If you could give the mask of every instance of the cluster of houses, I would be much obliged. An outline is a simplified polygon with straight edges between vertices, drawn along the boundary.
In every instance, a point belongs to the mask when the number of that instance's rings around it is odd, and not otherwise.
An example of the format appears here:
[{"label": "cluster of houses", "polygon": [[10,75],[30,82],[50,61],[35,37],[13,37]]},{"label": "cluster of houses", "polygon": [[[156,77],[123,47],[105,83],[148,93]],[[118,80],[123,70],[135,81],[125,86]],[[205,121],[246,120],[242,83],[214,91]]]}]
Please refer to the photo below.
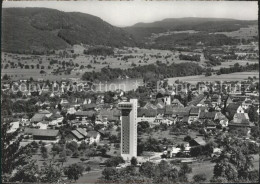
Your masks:
[{"label": "cluster of houses", "polygon": [[[251,99],[249,96],[234,95],[230,96],[220,95],[215,94],[207,96],[199,95],[192,101],[197,103],[192,103],[186,107],[177,99],[172,99],[172,95],[165,94],[165,96],[156,99],[154,103],[149,102],[144,105],[146,106],[138,108],[138,122],[145,121],[149,122],[151,126],[162,124],[170,125],[180,122],[190,124],[196,122],[208,122],[207,128],[212,128],[216,127],[215,121],[218,121],[223,127],[232,126],[253,126],[252,122],[249,121],[249,117],[246,111],[251,106],[255,106],[258,108],[257,112],[259,113],[259,102],[258,98]],[[226,111],[229,118],[226,117],[221,111],[224,107],[226,105]]]},{"label": "cluster of houses", "polygon": [[[255,125],[249,119],[247,111],[250,106],[254,106],[258,109],[257,111],[259,114],[259,106],[258,93],[256,87],[255,81],[249,81],[245,80],[242,84],[248,84],[252,86],[246,89],[243,94],[236,92],[229,92],[229,95],[225,95],[219,90],[223,90],[219,83],[200,82],[192,88],[187,89],[187,83],[183,82],[173,84],[172,89],[162,89],[158,92],[152,92],[149,99],[144,106],[138,105],[137,121],[142,122],[147,121],[152,126],[163,124],[172,125],[178,122],[187,124],[207,122],[204,130],[209,131],[216,129],[217,123],[224,127],[245,127],[249,128]],[[88,128],[90,124],[107,126],[111,124],[120,122],[120,112],[116,105],[120,102],[127,100],[124,91],[116,90],[111,103],[105,103],[103,93],[98,94],[96,98],[78,98],[74,96],[68,98],[61,96],[66,90],[56,92],[45,86],[40,93],[45,94],[51,98],[55,98],[59,99],[53,107],[53,102],[46,100],[44,102],[38,101],[35,105],[39,107],[39,111],[29,118],[26,114],[21,118],[16,119],[12,122],[10,131],[13,132],[22,128],[24,136],[27,140],[33,140],[58,141],[61,137],[58,129],[64,125],[64,121],[75,127],[65,138],[69,141],[74,141],[78,142],[85,141],[91,144],[95,142],[99,143],[102,133]],[[187,97],[188,91],[191,92],[192,100],[183,105],[181,101],[176,95],[182,98]],[[28,99],[31,94],[28,91],[23,93]],[[221,85],[235,84],[237,82],[225,82]],[[59,82],[68,89],[68,83],[64,82]],[[4,89],[8,90],[8,86],[3,83]],[[181,86],[181,90],[176,93],[176,89]],[[18,83],[23,83],[29,81],[19,81]],[[227,113],[222,114],[224,108]],[[228,88],[223,89],[228,90]]]}]

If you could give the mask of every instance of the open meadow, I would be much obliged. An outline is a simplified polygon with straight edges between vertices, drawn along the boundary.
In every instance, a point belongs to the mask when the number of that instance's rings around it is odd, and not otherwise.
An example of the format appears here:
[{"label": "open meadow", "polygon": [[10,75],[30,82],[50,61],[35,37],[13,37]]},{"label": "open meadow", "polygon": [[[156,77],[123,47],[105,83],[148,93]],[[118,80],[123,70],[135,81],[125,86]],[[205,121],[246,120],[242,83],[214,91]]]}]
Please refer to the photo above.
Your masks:
[{"label": "open meadow", "polygon": [[214,75],[206,77],[205,75],[201,75],[191,76],[182,77],[168,78],[168,82],[169,84],[173,84],[176,80],[185,81],[190,83],[194,83],[194,84],[202,81],[206,82],[206,81],[210,82],[217,81],[242,81],[248,79],[248,77],[256,77],[258,80],[259,76],[259,72],[257,71],[253,72],[239,72],[227,74],[218,75]]}]

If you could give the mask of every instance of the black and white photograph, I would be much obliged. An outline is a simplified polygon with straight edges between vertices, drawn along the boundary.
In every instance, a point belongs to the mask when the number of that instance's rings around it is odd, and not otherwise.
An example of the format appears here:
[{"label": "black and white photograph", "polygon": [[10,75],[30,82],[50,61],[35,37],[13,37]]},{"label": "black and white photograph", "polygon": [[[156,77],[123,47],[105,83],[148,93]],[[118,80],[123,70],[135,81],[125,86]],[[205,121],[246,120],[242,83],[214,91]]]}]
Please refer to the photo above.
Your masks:
[{"label": "black and white photograph", "polygon": [[180,0],[158,1],[135,0],[129,1],[101,1],[95,0],[63,1],[4,1],[1,10],[1,183],[43,183],[68,184],[72,183],[89,184],[147,184],[258,183],[259,179],[259,52],[258,1],[184,1]]}]

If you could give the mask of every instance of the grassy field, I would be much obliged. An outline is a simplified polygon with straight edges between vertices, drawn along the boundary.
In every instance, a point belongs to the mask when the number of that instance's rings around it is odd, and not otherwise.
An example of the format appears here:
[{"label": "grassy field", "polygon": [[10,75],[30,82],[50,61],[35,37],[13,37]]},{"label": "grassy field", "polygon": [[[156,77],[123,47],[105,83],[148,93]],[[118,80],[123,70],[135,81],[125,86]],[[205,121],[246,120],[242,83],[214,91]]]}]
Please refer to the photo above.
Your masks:
[{"label": "grassy field", "polygon": [[184,81],[192,83],[196,83],[202,81],[206,82],[206,81],[210,82],[217,81],[241,81],[246,79],[249,77],[254,77],[259,78],[259,72],[239,72],[235,73],[227,74],[218,75],[214,75],[206,77],[204,76],[206,75],[189,76],[183,77],[169,78],[168,81],[169,84],[173,84],[176,80]]},{"label": "grassy field", "polygon": [[[174,52],[166,50],[145,49],[133,48],[115,49],[115,56],[108,56],[104,57],[100,56],[84,55],[83,52],[86,48],[76,44],[73,48],[74,52],[78,56],[75,58],[73,58],[73,54],[67,49],[68,56],[64,57],[59,54],[65,50],[59,50],[54,53],[56,54],[46,55],[28,55],[20,54],[2,53],[2,75],[6,74],[9,75],[15,79],[28,79],[32,77],[36,79],[42,78],[52,80],[59,80],[63,78],[80,78],[82,74],[86,72],[99,71],[105,67],[126,69],[131,68],[135,66],[141,66],[155,63],[158,61],[170,64],[174,63],[178,63],[189,62],[187,61],[179,59],[179,52]],[[52,72],[57,69],[63,67],[62,62],[73,62],[75,66],[77,64],[78,66],[73,69],[69,75],[65,75],[64,73],[54,74]],[[29,69],[21,68],[19,66],[13,67],[10,66],[10,63],[18,64],[19,63],[30,66]],[[58,63],[50,65],[50,60],[57,60]],[[202,60],[199,64],[204,65],[204,59],[202,55]],[[44,74],[40,74],[41,69],[47,72]],[[126,61],[121,59],[124,57],[130,57]],[[187,52],[182,52],[183,54],[187,54]],[[203,55],[200,53],[192,53],[197,54]],[[5,67],[8,63],[9,67]],[[91,68],[87,67],[91,64]],[[40,68],[44,66],[44,70]],[[65,69],[70,68],[65,66]],[[40,67],[36,68],[38,64]]]},{"label": "grassy field", "polygon": [[217,70],[221,68],[230,68],[228,67],[232,66],[237,63],[242,66],[244,66],[248,64],[246,63],[250,64],[254,64],[260,62],[257,60],[228,60],[230,61],[222,62],[221,65],[219,65],[211,67],[212,69]]},{"label": "grassy field", "polygon": [[245,28],[240,28],[239,30],[230,32],[218,32],[214,34],[223,34],[229,37],[240,39],[248,39],[254,37],[258,35],[258,26],[256,25],[252,25],[254,26],[250,26]]},{"label": "grassy field", "polygon": [[[73,45],[73,51],[77,56],[73,58],[73,53],[71,53],[71,49],[65,50],[59,50],[55,51],[55,54],[45,55],[28,55],[20,54],[2,53],[2,76],[5,74],[9,75],[15,80],[24,79],[28,79],[32,76],[35,80],[40,79],[44,79],[52,81],[56,80],[59,81],[62,79],[76,78],[80,78],[86,72],[99,71],[105,67],[126,69],[131,68],[135,66],[140,66],[157,63],[157,61],[168,64],[176,63],[177,64],[191,61],[180,60],[179,57],[180,54],[197,54],[201,55],[201,62],[192,61],[204,67],[206,66],[205,59],[202,53],[194,52],[177,52],[166,50],[146,49],[134,48],[126,47],[122,49],[115,49],[115,54],[112,56],[105,56],[107,57],[87,55],[83,53],[87,46]],[[240,63],[238,64],[243,65],[259,62],[256,60],[232,60],[227,62],[223,62],[220,66],[215,66],[211,68],[215,69],[219,69],[221,67],[228,67],[232,66],[236,63]],[[69,63],[73,63],[74,67],[65,65],[65,69],[69,68],[73,69],[69,75],[63,72],[57,73],[53,72],[58,69],[63,67],[62,62]],[[29,66],[29,69],[22,68],[18,66],[17,67],[18,63]],[[50,65],[51,60],[56,60],[57,63]],[[62,55],[62,53],[66,50],[67,56]],[[47,73],[40,74],[41,69]],[[14,63],[15,67],[11,67],[11,63]],[[127,61],[121,58],[128,57]],[[6,65],[10,65],[7,68]],[[36,68],[38,64],[39,68]]]},{"label": "grassy field", "polygon": [[[197,174],[205,174],[207,178],[207,181],[211,181],[210,180],[213,176],[213,172],[215,164],[209,161],[204,161],[202,162],[196,162],[191,164],[192,169],[192,173],[188,175],[189,180],[191,181],[193,176]],[[259,170],[259,155],[253,155],[254,159],[253,161],[253,165],[254,169]]]}]

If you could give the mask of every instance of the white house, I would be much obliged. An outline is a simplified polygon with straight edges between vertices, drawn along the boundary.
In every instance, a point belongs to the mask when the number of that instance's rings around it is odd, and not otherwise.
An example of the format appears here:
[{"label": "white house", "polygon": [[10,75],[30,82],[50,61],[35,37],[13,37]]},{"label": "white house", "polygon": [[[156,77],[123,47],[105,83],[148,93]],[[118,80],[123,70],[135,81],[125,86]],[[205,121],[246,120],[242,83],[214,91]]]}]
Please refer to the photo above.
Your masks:
[{"label": "white house", "polygon": [[239,106],[237,110],[237,113],[244,113],[244,110],[242,106]]},{"label": "white house", "polygon": [[19,121],[14,121],[16,122],[11,122],[10,124],[11,126],[9,130],[8,129],[7,133],[11,133],[16,132],[19,128],[20,124],[19,126]]},{"label": "white house", "polygon": [[100,141],[100,133],[96,131],[88,131],[87,134],[87,136],[89,144],[93,144],[94,142],[99,143]]}]

